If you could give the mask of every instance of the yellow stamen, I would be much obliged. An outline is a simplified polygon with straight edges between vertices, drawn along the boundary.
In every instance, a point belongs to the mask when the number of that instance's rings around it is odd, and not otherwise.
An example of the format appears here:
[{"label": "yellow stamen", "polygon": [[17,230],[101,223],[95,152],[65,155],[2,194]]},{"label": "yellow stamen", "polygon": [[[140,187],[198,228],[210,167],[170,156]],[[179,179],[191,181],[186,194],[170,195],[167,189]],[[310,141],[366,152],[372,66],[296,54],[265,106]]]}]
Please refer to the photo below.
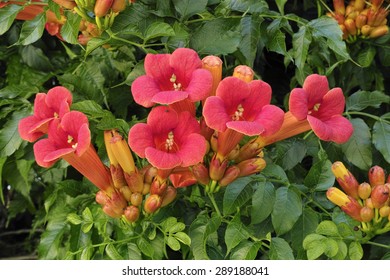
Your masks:
[{"label": "yellow stamen", "polygon": [[69,135],[68,136],[67,144],[68,142],[69,144],[73,141],[73,137]]},{"label": "yellow stamen", "polygon": [[168,151],[172,150],[174,143],[174,136],[172,131],[168,133],[168,137],[165,142],[165,147]]},{"label": "yellow stamen", "polygon": [[244,109],[240,103],[237,107],[237,110],[232,117],[232,120],[236,121],[240,120],[243,116]]}]

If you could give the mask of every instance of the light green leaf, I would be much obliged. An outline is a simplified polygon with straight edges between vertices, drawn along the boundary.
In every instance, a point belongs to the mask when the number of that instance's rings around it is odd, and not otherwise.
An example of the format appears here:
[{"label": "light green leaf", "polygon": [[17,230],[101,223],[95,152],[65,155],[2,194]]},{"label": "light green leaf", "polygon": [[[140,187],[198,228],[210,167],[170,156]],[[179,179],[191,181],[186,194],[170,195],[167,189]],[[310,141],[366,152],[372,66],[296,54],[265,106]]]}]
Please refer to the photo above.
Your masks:
[{"label": "light green leaf", "polygon": [[144,37],[145,42],[154,38],[166,36],[174,36],[175,34],[174,30],[173,29],[169,24],[162,22],[154,22],[147,28],[145,32]]},{"label": "light green leaf", "polygon": [[67,216],[66,220],[71,223],[75,225],[81,224],[83,221],[80,216],[75,213],[71,213]]},{"label": "light green leaf", "polygon": [[348,252],[348,248],[344,241],[340,240],[337,240],[338,251],[337,254],[332,257],[333,260],[344,260],[346,257]]},{"label": "light green leaf", "polygon": [[[93,51],[102,46],[108,43],[110,40],[109,38],[105,38],[95,37],[97,38],[93,38],[88,41],[85,53],[85,57],[92,53]],[[75,45],[78,42],[74,42]],[[73,38],[72,36],[71,38]]]},{"label": "light green leaf", "polygon": [[174,237],[172,236],[168,236],[166,240],[167,244],[172,250],[176,251],[180,250],[180,244],[178,240]]},{"label": "light green leaf", "polygon": [[368,107],[379,108],[382,103],[384,103],[388,104],[390,101],[390,97],[384,93],[380,91],[371,91],[373,92],[359,90],[347,98],[346,107],[346,111],[361,111],[367,108]]},{"label": "light green leaf", "polygon": [[287,0],[277,0],[275,1],[281,14],[284,15],[284,7],[287,2]]},{"label": "light green leaf", "polygon": [[23,5],[8,5],[6,6],[1,8],[0,11],[0,35],[3,35],[10,28],[18,13],[23,9]]},{"label": "light green leaf", "polygon": [[186,227],[184,223],[180,222],[178,222],[168,229],[169,232],[172,233],[182,232],[185,228]]},{"label": "light green leaf", "polygon": [[131,260],[142,260],[142,254],[141,252],[135,243],[128,243],[127,246],[128,259]]},{"label": "light green leaf", "polygon": [[302,201],[300,197],[291,189],[286,187],[281,187],[276,190],[276,198],[271,216],[272,221],[275,231],[278,236],[283,234],[289,231],[294,225],[302,213]]},{"label": "light green leaf", "polygon": [[338,237],[339,235],[337,226],[333,221],[325,220],[326,221],[322,221],[318,226],[316,230],[316,233],[322,235],[334,237]]},{"label": "light green leaf", "polygon": [[191,239],[186,233],[182,232],[177,232],[172,235],[177,239],[177,240],[186,245],[189,246],[191,245]]},{"label": "light green leaf", "polygon": [[224,194],[223,201],[223,214],[228,215],[236,212],[238,208],[244,205],[251,197],[253,192],[252,188],[250,184],[251,178],[247,177],[243,177],[236,180],[232,183],[227,186]]},{"label": "light green leaf", "polygon": [[309,260],[313,260],[316,259],[324,253],[326,249],[325,241],[327,238],[321,235],[317,234],[310,234],[304,239],[303,243],[303,247],[307,252],[307,256]]},{"label": "light green leaf", "polygon": [[312,166],[309,171],[309,172],[305,178],[304,182],[305,186],[310,187],[308,188],[313,188],[318,191],[324,191],[326,190],[334,184],[335,178],[332,172],[331,167],[332,163],[328,160],[322,160],[312,165]]},{"label": "light green leaf", "polygon": [[65,14],[67,19],[64,25],[62,26],[61,31],[61,35],[66,42],[73,44],[78,44],[78,37],[81,19],[81,17],[76,13],[70,12],[72,11],[67,11]]},{"label": "light green leaf", "polygon": [[170,228],[177,224],[177,218],[175,217],[169,217],[162,222],[161,223],[161,228],[162,228],[164,232],[170,232]]},{"label": "light green leaf", "polygon": [[364,251],[363,253],[363,249],[362,246],[358,241],[354,241],[349,244],[348,254],[350,259],[353,260],[358,260],[362,259]]},{"label": "light green leaf", "polygon": [[332,258],[336,256],[338,252],[339,249],[338,244],[336,240],[332,238],[329,238],[325,240],[325,242],[326,248],[324,253],[327,257]]},{"label": "light green leaf", "polygon": [[113,244],[109,243],[105,248],[105,251],[110,259],[115,260],[123,260],[123,258]]},{"label": "light green leaf", "polygon": [[93,227],[93,223],[91,222],[83,222],[82,227],[81,225],[81,229],[84,233],[88,233],[92,228]]},{"label": "light green leaf", "polygon": [[258,253],[261,246],[261,242],[252,242],[248,240],[243,240],[240,244],[233,248],[233,249],[230,255],[230,259],[233,260],[254,260],[256,257]]},{"label": "light green leaf", "polygon": [[341,145],[342,150],[348,160],[353,164],[363,170],[367,170],[371,167],[372,163],[372,157],[371,136],[370,129],[366,123],[362,119],[359,118],[355,119],[350,120],[353,126],[354,131],[350,139],[345,143]]},{"label": "light green leaf", "polygon": [[152,257],[154,253],[154,249],[152,245],[149,242],[149,241],[142,237],[141,236],[138,240],[137,238],[137,245],[140,251],[144,254],[149,257]]},{"label": "light green leaf", "polygon": [[271,213],[273,209],[275,200],[275,189],[272,183],[268,182],[256,182],[254,186],[256,190],[252,197],[251,220],[251,224],[256,224],[261,222],[265,220]]},{"label": "light green leaf", "polygon": [[28,45],[33,43],[40,39],[43,33],[45,27],[46,19],[46,15],[43,11],[43,13],[39,14],[32,20],[24,21],[21,31],[19,39],[17,43],[18,44],[24,45]]},{"label": "light green leaf", "polygon": [[269,255],[270,260],[294,260],[294,257],[293,252],[290,246],[287,241],[283,239],[278,237],[275,237],[271,239],[271,241]]},{"label": "light green leaf", "polygon": [[362,68],[368,67],[371,65],[376,54],[376,48],[373,46],[368,46],[366,47],[361,49],[358,54],[357,61],[360,65]]},{"label": "light green leaf", "polygon": [[181,20],[185,20],[194,15],[201,12],[205,11],[208,0],[199,0],[195,1],[187,0],[173,0],[173,3],[176,11],[181,15]]},{"label": "light green leaf", "polygon": [[84,248],[81,253],[80,258],[82,260],[90,260],[92,256],[93,252],[93,248],[92,246],[88,246]]},{"label": "light green leaf", "polygon": [[378,151],[382,154],[385,160],[390,163],[390,140],[389,142],[390,136],[390,125],[381,120],[379,120],[374,124],[373,128],[372,139],[373,143]]}]

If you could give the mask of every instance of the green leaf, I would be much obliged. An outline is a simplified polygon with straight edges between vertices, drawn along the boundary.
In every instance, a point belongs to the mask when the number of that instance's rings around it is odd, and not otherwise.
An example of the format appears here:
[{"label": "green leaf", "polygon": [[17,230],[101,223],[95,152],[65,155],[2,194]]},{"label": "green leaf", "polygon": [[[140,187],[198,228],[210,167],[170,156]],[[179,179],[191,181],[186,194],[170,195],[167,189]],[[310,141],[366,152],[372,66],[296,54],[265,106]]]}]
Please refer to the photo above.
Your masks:
[{"label": "green leaf", "polygon": [[78,225],[82,223],[83,221],[80,216],[75,213],[71,213],[67,216],[66,220],[71,223],[75,225]]},{"label": "green leaf", "polygon": [[140,251],[144,254],[149,257],[152,257],[154,253],[154,249],[152,245],[149,242],[149,241],[142,237],[141,236],[138,240],[137,238],[137,245]]},{"label": "green leaf", "polygon": [[93,252],[93,248],[92,246],[89,246],[85,247],[82,251],[80,256],[80,260],[90,260],[92,256]]},{"label": "green leaf", "polygon": [[105,248],[105,251],[110,259],[115,260],[122,260],[124,259],[120,254],[113,244],[109,243]]},{"label": "green leaf", "polygon": [[326,221],[322,221],[318,226],[316,230],[316,233],[322,235],[334,237],[338,237],[339,235],[337,226],[333,221],[325,220]]},{"label": "green leaf", "polygon": [[6,6],[1,8],[0,11],[0,35],[3,35],[11,26],[17,15],[24,7],[21,5],[8,5]]},{"label": "green leaf", "polygon": [[357,241],[354,241],[349,244],[348,254],[350,259],[353,260],[358,260],[362,259],[363,255],[363,249],[361,244]]},{"label": "green leaf", "polygon": [[28,45],[23,48],[21,52],[21,56],[24,62],[31,68],[43,71],[48,71],[53,70],[53,66],[50,61],[48,57],[43,53],[43,50],[32,45]]},{"label": "green leaf", "polygon": [[3,127],[0,131],[0,157],[7,157],[14,153],[20,146],[23,140],[20,137],[18,131],[18,124],[20,120],[28,115],[30,111],[24,110],[20,110],[22,111],[17,111],[13,113],[10,119],[5,123]]},{"label": "green leaf", "polygon": [[244,63],[252,68],[254,63],[257,52],[259,42],[260,38],[260,26],[263,19],[256,16],[246,16],[241,19],[241,41],[238,48],[241,52],[245,58],[246,63]]},{"label": "green leaf", "polygon": [[335,178],[332,172],[331,167],[332,163],[328,160],[321,160],[314,164],[313,164],[304,180],[304,184],[308,187],[316,190],[317,191],[324,191],[326,190],[334,184]]},{"label": "green leaf", "polygon": [[242,206],[251,198],[253,192],[252,187],[250,184],[251,178],[247,177],[243,177],[236,180],[232,183],[227,186],[224,194],[223,201],[223,214],[228,215],[234,213]]},{"label": "green leaf", "polygon": [[66,10],[65,15],[67,19],[65,23],[62,27],[60,33],[64,40],[69,43],[74,44],[78,44],[78,37],[81,19],[81,17],[76,13],[71,12],[73,11],[67,11]]},{"label": "green leaf", "polygon": [[376,48],[373,46],[368,46],[363,48],[358,52],[357,61],[360,65],[362,68],[368,67],[371,65],[376,54]]},{"label": "green leaf", "polygon": [[326,248],[324,254],[330,258],[331,258],[335,257],[337,254],[339,249],[338,244],[336,240],[332,238],[327,238],[325,242]]},{"label": "green leaf", "polygon": [[25,187],[22,191],[21,189],[20,191],[24,196],[29,197],[31,188],[31,183],[29,179],[29,175],[32,165],[35,162],[32,160],[18,159],[17,161],[16,159],[16,164],[17,170],[18,170]]},{"label": "green leaf", "polygon": [[208,21],[196,31],[193,34],[190,39],[190,44],[191,48],[196,49],[199,53],[208,54],[218,55],[225,54],[229,54],[235,52],[240,44],[241,38],[239,27],[240,25],[240,19],[219,18],[212,20]]},{"label": "green leaf", "polygon": [[169,217],[162,222],[161,223],[161,228],[162,228],[164,232],[170,232],[170,229],[177,224],[177,218],[175,217]]},{"label": "green leaf", "polygon": [[265,12],[269,10],[267,2],[263,0],[230,0],[232,1],[228,1],[231,9],[235,11],[245,12],[254,13],[261,13]]},{"label": "green leaf", "polygon": [[82,217],[85,222],[93,222],[93,216],[91,210],[90,211],[89,207],[87,207],[83,210],[82,215]]},{"label": "green leaf", "polygon": [[289,182],[288,178],[283,168],[278,165],[271,163],[266,165],[265,169],[263,169],[262,174],[263,175],[266,177],[275,179],[280,180],[287,183]]},{"label": "green leaf", "polygon": [[180,222],[177,223],[170,228],[169,229],[168,231],[171,233],[173,233],[182,232],[185,228],[186,227],[184,223]]},{"label": "green leaf", "polygon": [[376,122],[375,123],[373,127],[372,139],[373,143],[376,148],[383,156],[386,161],[390,163],[390,141],[387,140],[390,139],[390,125],[381,120],[380,120]]},{"label": "green leaf", "polygon": [[287,2],[287,0],[277,0],[275,1],[281,14],[284,15],[284,7]]},{"label": "green leaf", "polygon": [[147,28],[145,32],[144,37],[145,42],[154,38],[166,36],[174,36],[175,34],[174,30],[173,29],[169,24],[162,22],[154,22]]},{"label": "green leaf", "polygon": [[[2,173],[3,175],[3,167],[7,159],[6,157],[1,157],[0,160],[0,183],[3,187]],[[0,191],[0,201],[3,206],[5,204],[4,199],[3,188],[1,188]]]},{"label": "green leaf", "polygon": [[142,254],[141,252],[135,243],[129,243],[127,244],[128,258],[130,260],[142,260]]},{"label": "green leaf", "polygon": [[326,246],[325,241],[327,238],[321,235],[317,234],[310,234],[304,239],[303,243],[303,247],[307,252],[307,259],[312,260],[316,259],[324,253],[326,249]]},{"label": "green leaf", "polygon": [[277,235],[281,235],[288,232],[293,227],[295,223],[302,214],[302,203],[301,199],[292,189],[285,187],[279,187],[276,192],[276,197],[274,207],[271,215],[272,221],[275,231]]},{"label": "green leaf", "polygon": [[270,260],[294,260],[294,257],[293,252],[287,241],[283,239],[278,237],[275,237],[271,239],[271,241],[269,255]]},{"label": "green leaf", "polygon": [[297,67],[299,71],[303,73],[303,70],[307,59],[309,47],[312,40],[312,37],[306,26],[301,26],[298,31],[297,33],[294,33],[292,38],[293,50],[292,56],[294,60],[294,62]]},{"label": "green leaf", "polygon": [[345,143],[341,145],[342,150],[348,160],[353,164],[363,170],[368,170],[372,165],[372,157],[371,136],[370,129],[366,123],[362,119],[358,118],[356,119],[352,119],[350,120],[353,126],[354,131],[350,139]]},{"label": "green leaf", "polygon": [[182,232],[177,232],[172,235],[177,239],[177,240],[186,245],[189,246],[191,245],[191,239],[186,233]]},{"label": "green leaf", "polygon": [[43,11],[43,13],[37,15],[34,19],[26,21],[23,23],[19,39],[17,43],[18,44],[24,45],[28,45],[33,43],[40,39],[43,33],[45,27],[46,19],[46,15]]},{"label": "green leaf", "polygon": [[345,242],[341,240],[337,240],[338,251],[337,254],[332,257],[333,260],[344,260],[346,257],[348,252],[348,248]]},{"label": "green leaf", "polygon": [[[109,38],[105,38],[95,37],[97,38],[93,38],[88,41],[85,53],[85,57],[86,57],[90,54],[95,50],[100,47],[108,43],[110,40]],[[75,45],[78,42],[74,42]],[[73,38],[72,36],[71,38]]]},{"label": "green leaf", "polygon": [[390,101],[390,97],[384,93],[380,91],[371,91],[373,92],[359,90],[347,98],[346,107],[346,111],[361,111],[367,108],[368,107],[379,108],[382,103],[384,103],[388,104]]},{"label": "green leaf", "polygon": [[180,244],[178,240],[174,237],[172,236],[168,236],[166,240],[167,244],[172,250],[176,251],[180,250]]},{"label": "green leaf", "polygon": [[299,163],[300,163],[305,156],[307,151],[307,147],[304,141],[303,141],[299,139],[295,138],[291,140],[288,140],[277,143],[276,148],[278,158],[277,163],[280,163],[284,170],[289,170],[291,169]]},{"label": "green leaf", "polygon": [[72,110],[76,110],[84,113],[91,117],[96,118],[104,117],[105,116],[110,113],[102,108],[102,107],[93,100],[84,100],[86,101],[82,101],[72,104]]},{"label": "green leaf", "polygon": [[27,99],[34,94],[39,92],[39,88],[34,86],[28,85],[19,84],[17,85],[10,85],[0,89],[0,97],[3,98],[13,99],[16,97],[22,97]]},{"label": "green leaf", "polygon": [[86,233],[90,232],[91,228],[92,230],[93,224],[92,222],[83,222],[82,227],[81,225],[81,230],[85,233]]},{"label": "green leaf", "polygon": [[250,235],[248,231],[241,221],[240,219],[240,215],[238,213],[228,225],[225,232],[225,242],[227,247],[227,251],[226,255],[243,240],[249,239]]},{"label": "green leaf", "polygon": [[265,220],[271,213],[273,209],[275,200],[275,189],[273,184],[269,182],[256,182],[254,186],[256,190],[252,197],[251,220],[251,224],[256,224],[261,222]]},{"label": "green leaf", "polygon": [[261,246],[261,242],[252,242],[247,240],[243,240],[240,244],[233,248],[233,249],[230,255],[230,260],[254,260],[257,256],[258,253]]},{"label": "green leaf", "polygon": [[306,236],[312,233],[314,233],[318,225],[319,215],[311,208],[305,208],[301,216],[295,224],[291,232],[292,248],[297,251],[301,250],[302,248],[302,243]]},{"label": "green leaf", "polygon": [[195,1],[187,0],[173,0],[173,3],[176,11],[181,15],[181,20],[185,20],[194,15],[198,13],[201,13],[206,10],[207,0],[199,0]]}]

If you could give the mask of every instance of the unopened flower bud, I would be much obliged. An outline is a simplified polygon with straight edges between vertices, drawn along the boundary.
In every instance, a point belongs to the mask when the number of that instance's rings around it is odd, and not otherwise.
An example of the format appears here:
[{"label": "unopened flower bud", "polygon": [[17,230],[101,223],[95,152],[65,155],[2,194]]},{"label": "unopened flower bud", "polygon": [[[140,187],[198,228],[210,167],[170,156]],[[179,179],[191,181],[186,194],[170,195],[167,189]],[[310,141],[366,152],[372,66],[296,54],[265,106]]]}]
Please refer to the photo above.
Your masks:
[{"label": "unopened flower bud", "polygon": [[126,209],[124,211],[124,215],[127,221],[130,222],[135,222],[139,219],[140,213],[140,212],[139,208],[133,205],[126,207]]},{"label": "unopened flower bud", "polygon": [[368,208],[374,209],[374,206],[372,202],[371,198],[367,198],[364,203],[365,203],[365,206],[370,207]]},{"label": "unopened flower bud", "polygon": [[118,13],[124,10],[125,10],[125,9],[127,5],[127,0],[114,0],[112,5],[111,8],[113,12]]},{"label": "unopened flower bud", "polygon": [[121,186],[120,191],[125,199],[127,199],[125,200],[129,202],[131,201],[131,197],[132,193],[128,186],[126,185],[122,187]]},{"label": "unopened flower bud", "polygon": [[227,168],[223,177],[218,181],[218,185],[221,187],[225,187],[226,186],[232,182],[237,179],[240,173],[240,169],[235,165],[232,165]]},{"label": "unopened flower bud", "polygon": [[102,191],[98,191],[96,194],[96,195],[95,199],[97,203],[101,205],[105,205],[109,199],[109,197]]},{"label": "unopened flower bud", "polygon": [[157,168],[151,165],[147,165],[149,166],[144,167],[142,171],[140,172],[144,174],[144,183],[146,183],[151,184],[154,178],[157,174]]},{"label": "unopened flower bud", "polygon": [[234,160],[237,162],[241,162],[241,161],[256,157],[261,151],[261,149],[262,149],[260,145],[256,140],[257,139],[253,139],[245,144],[245,145],[241,147],[238,157]]},{"label": "unopened flower bud", "polygon": [[385,204],[389,197],[389,184],[384,184],[386,185],[379,185],[373,188],[371,192],[371,200],[374,207],[374,208],[378,208],[378,209],[385,205]]},{"label": "unopened flower bud", "polygon": [[358,34],[357,33],[357,30],[356,25],[354,20],[350,18],[349,18],[345,20],[344,24],[349,34],[354,35]]},{"label": "unopened flower bud", "polygon": [[153,195],[148,196],[145,201],[144,208],[145,212],[149,214],[156,212],[161,206],[162,204],[162,200],[160,196],[156,194],[151,194]]},{"label": "unopened flower bud", "polygon": [[156,178],[155,179],[152,183],[150,189],[150,194],[156,194],[160,196],[162,196],[164,195],[168,185],[167,184],[166,182],[162,182]]},{"label": "unopened flower bud", "polygon": [[362,11],[364,9],[365,5],[365,0],[355,0],[354,7],[355,10],[358,11]]},{"label": "unopened flower bud", "polygon": [[227,155],[227,159],[232,161],[233,160],[234,160],[238,157],[240,149],[240,146],[238,145]]},{"label": "unopened flower bud", "polygon": [[140,193],[132,193],[130,202],[131,202],[132,205],[137,206],[141,205],[143,200],[143,195]]},{"label": "unopened flower bud", "polygon": [[238,163],[237,166],[240,170],[239,178],[240,177],[242,177],[250,175],[257,173],[261,171],[266,167],[266,163],[264,159],[262,158],[253,158],[251,159],[245,160]]},{"label": "unopened flower bud", "polygon": [[114,210],[111,206],[112,205],[105,204],[107,205],[104,205],[102,209],[104,213],[113,218],[120,218],[122,215],[122,213],[119,213],[115,211]]},{"label": "unopened flower bud", "polygon": [[358,194],[360,198],[364,200],[370,197],[371,191],[371,187],[369,183],[363,182],[358,187]]},{"label": "unopened flower bud", "polygon": [[218,86],[222,78],[222,64],[223,64],[222,60],[218,57],[213,55],[205,56],[202,60],[202,68],[207,70],[211,73],[213,78],[213,82],[212,87],[210,91],[210,96],[215,96],[216,94],[216,89]]},{"label": "unopened flower bud", "polygon": [[223,176],[227,167],[228,163],[228,161],[227,160],[223,160],[222,162],[214,155],[210,162],[209,171],[209,175],[212,180],[219,181]]},{"label": "unopened flower bud", "polygon": [[333,163],[331,168],[333,173],[335,176],[337,181],[340,185],[344,192],[349,195],[356,199],[358,199],[359,198],[358,193],[358,188],[359,184],[356,179],[349,170],[345,167],[343,163],[339,161]]},{"label": "unopened flower bud", "polygon": [[96,0],[94,8],[94,12],[96,17],[102,17],[106,15],[109,11],[112,5],[114,0]]},{"label": "unopened flower bud", "polygon": [[177,195],[177,189],[172,186],[168,186],[164,195],[162,199],[162,202],[161,207],[164,207],[168,205],[175,200],[175,199]]},{"label": "unopened flower bud", "polygon": [[233,77],[236,77],[248,83],[252,81],[254,77],[254,73],[253,69],[248,66],[244,65],[240,65],[236,66],[233,73]]},{"label": "unopened flower bud", "polygon": [[360,213],[361,218],[363,222],[367,222],[371,221],[374,217],[374,211],[373,209],[366,206],[365,206],[361,208]]},{"label": "unopened flower bud", "polygon": [[151,184],[147,183],[144,183],[142,194],[145,195],[149,194],[150,192],[150,190]]},{"label": "unopened flower bud", "polygon": [[372,187],[374,187],[378,185],[382,185],[385,184],[385,172],[383,168],[379,166],[375,166],[371,167],[368,173],[369,182]]},{"label": "unopened flower bud", "polygon": [[390,212],[390,206],[386,205],[382,206],[379,210],[379,214],[381,217],[385,217],[389,216]]},{"label": "unopened flower bud", "polygon": [[209,173],[209,171],[205,165],[201,163],[194,165],[191,169],[194,176],[200,184],[205,185],[209,184],[210,180]]},{"label": "unopened flower bud", "polygon": [[110,167],[110,171],[111,175],[115,188],[119,189],[123,186],[127,185],[124,175],[123,170],[119,164],[115,165],[111,164]]},{"label": "unopened flower bud", "polygon": [[381,25],[381,26],[376,27],[372,29],[369,35],[369,37],[373,39],[376,38],[383,36],[389,33],[389,26],[385,25]]},{"label": "unopened flower bud", "polygon": [[137,171],[129,173],[124,172],[126,182],[128,186],[132,192],[142,192],[144,185],[142,175]]},{"label": "unopened flower bud", "polygon": [[346,11],[345,8],[344,0],[333,0],[333,3],[334,9],[337,15],[338,14],[344,15]]},{"label": "unopened flower bud", "polygon": [[359,30],[360,29],[365,25],[366,25],[367,21],[367,16],[363,14],[359,14],[355,20],[356,26]]},{"label": "unopened flower bud", "polygon": [[362,26],[361,31],[362,35],[365,36],[369,36],[370,33],[373,28],[374,27],[369,26],[371,25],[365,24],[367,25]]},{"label": "unopened flower bud", "polygon": [[342,191],[337,188],[333,187],[329,188],[326,194],[327,198],[332,202],[340,207],[343,211],[354,219],[360,221],[361,221],[360,212],[361,208],[363,207],[359,205],[359,204],[353,197],[349,196]]}]

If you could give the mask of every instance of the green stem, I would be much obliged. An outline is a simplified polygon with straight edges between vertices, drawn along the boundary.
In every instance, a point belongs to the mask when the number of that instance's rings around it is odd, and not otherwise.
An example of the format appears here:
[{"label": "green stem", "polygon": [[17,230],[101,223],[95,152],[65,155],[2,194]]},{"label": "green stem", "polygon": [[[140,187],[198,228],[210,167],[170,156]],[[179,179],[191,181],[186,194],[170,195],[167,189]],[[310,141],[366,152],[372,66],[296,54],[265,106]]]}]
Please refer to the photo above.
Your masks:
[{"label": "green stem", "polygon": [[215,210],[219,217],[222,217],[221,213],[217,204],[214,198],[214,195],[211,193],[207,193],[208,196]]},{"label": "green stem", "polygon": [[366,244],[368,244],[384,248],[389,249],[390,249],[390,245],[386,245],[379,243],[378,243],[371,241],[367,241]]},{"label": "green stem", "polygon": [[349,111],[344,113],[347,115],[359,115],[368,117],[373,119],[377,121],[382,121],[387,123],[390,124],[390,122],[385,120],[380,117],[378,117],[378,116],[363,112],[354,111],[350,112]]}]

